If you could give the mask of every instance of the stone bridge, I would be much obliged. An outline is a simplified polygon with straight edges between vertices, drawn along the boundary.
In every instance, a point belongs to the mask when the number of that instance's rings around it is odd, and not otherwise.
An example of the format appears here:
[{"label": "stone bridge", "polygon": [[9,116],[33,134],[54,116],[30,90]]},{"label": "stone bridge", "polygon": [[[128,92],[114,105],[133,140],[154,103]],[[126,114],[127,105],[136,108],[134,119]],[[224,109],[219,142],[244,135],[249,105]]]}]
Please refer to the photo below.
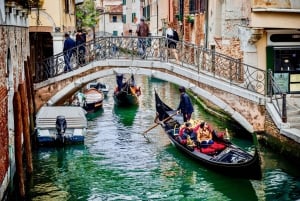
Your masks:
[{"label": "stone bridge", "polygon": [[[144,39],[150,42],[142,56],[138,50],[140,44],[138,38],[124,38],[110,37],[98,39],[91,44],[85,46],[86,50],[84,58],[84,63],[79,63],[83,56],[75,50],[75,56],[71,59],[74,70],[66,73],[63,72],[63,54],[50,58],[35,66],[36,70],[35,74],[36,78],[36,82],[34,86],[35,92],[35,101],[37,110],[44,105],[52,105],[61,104],[79,89],[89,82],[100,78],[121,73],[130,73],[152,77],[171,82],[178,85],[182,85],[204,100],[208,103],[216,106],[239,123],[247,130],[251,133],[264,130],[266,97],[265,94],[265,72],[261,70],[242,63],[238,60],[233,59],[209,50],[203,49],[187,43],[179,42],[176,50],[170,50],[165,47],[165,38],[159,37],[155,37]],[[95,44],[102,47],[100,54]]]}]

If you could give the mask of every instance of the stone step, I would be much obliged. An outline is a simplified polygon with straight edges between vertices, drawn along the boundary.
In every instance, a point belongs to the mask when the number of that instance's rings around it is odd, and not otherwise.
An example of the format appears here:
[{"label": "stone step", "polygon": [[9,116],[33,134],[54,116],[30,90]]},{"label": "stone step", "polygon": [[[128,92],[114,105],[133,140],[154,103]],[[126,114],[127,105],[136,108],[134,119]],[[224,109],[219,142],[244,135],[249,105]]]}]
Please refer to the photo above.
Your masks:
[{"label": "stone step", "polygon": [[291,109],[287,109],[287,113],[288,117],[291,116],[300,116],[300,109],[293,109],[295,110]]},{"label": "stone step", "polygon": [[300,125],[300,115],[287,115],[287,121],[290,123],[299,123]]}]

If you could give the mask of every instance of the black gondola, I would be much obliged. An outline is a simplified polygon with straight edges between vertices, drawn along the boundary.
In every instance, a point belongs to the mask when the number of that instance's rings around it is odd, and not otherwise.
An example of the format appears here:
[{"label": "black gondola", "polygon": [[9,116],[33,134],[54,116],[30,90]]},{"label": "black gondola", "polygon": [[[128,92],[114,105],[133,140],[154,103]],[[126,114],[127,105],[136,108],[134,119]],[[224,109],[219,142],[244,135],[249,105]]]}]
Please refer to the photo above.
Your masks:
[{"label": "black gondola", "polygon": [[202,164],[203,164],[210,168],[222,173],[229,175],[243,178],[260,180],[262,177],[260,162],[260,156],[256,147],[254,155],[247,152],[241,148],[227,140],[223,138],[218,137],[217,133],[214,137],[214,142],[224,147],[221,149],[208,152],[205,151],[205,148],[201,148],[201,146],[195,146],[191,147],[185,144],[182,144],[178,138],[179,132],[179,128],[183,123],[183,119],[180,114],[176,114],[176,110],[173,109],[167,105],[161,100],[156,91],[155,92],[155,100],[156,106],[157,118],[162,127],[174,146],[182,152],[186,154]]},{"label": "black gondola", "polygon": [[123,74],[121,74],[116,76],[117,82],[117,86],[115,89],[113,96],[114,100],[116,105],[123,106],[139,105],[138,104],[138,97],[140,96],[141,92],[140,87],[136,86],[135,82],[134,77],[135,76],[131,75],[131,78],[125,82],[123,82]]}]

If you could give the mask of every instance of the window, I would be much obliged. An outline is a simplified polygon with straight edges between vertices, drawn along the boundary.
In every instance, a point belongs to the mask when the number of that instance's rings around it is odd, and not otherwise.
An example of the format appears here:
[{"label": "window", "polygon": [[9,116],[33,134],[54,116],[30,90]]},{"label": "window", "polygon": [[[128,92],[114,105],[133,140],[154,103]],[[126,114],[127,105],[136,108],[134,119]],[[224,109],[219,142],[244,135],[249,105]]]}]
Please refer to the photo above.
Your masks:
[{"label": "window", "polygon": [[65,0],[65,13],[69,13],[69,0]]},{"label": "window", "polygon": [[126,23],[126,15],[122,15],[122,22],[125,23]]},{"label": "window", "polygon": [[150,19],[150,5],[145,6],[147,7],[143,7],[143,15],[146,19],[148,22]]},{"label": "window", "polygon": [[118,36],[118,31],[113,31],[112,35],[113,33],[113,36]]},{"label": "window", "polygon": [[112,22],[117,22],[117,16],[112,16]]},{"label": "window", "polygon": [[132,18],[131,22],[134,23],[135,23],[136,13],[132,13]]},{"label": "window", "polygon": [[126,5],[126,0],[123,0],[123,5]]},{"label": "window", "polygon": [[296,48],[297,47],[293,48],[276,47],[274,48],[275,72],[290,71],[300,71],[300,47]]},{"label": "window", "polygon": [[206,10],[207,0],[190,0],[189,9],[190,14],[201,13],[205,12]]}]

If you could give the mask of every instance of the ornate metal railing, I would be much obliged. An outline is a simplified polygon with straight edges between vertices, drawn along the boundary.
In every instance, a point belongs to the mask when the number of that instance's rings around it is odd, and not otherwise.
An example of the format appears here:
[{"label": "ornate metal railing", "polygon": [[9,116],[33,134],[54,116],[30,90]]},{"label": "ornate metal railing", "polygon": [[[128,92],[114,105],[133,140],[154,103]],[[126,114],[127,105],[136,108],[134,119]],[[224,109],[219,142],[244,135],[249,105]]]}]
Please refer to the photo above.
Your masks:
[{"label": "ornate metal railing", "polygon": [[272,70],[268,70],[268,96],[271,104],[272,103],[278,114],[281,118],[282,122],[286,123],[287,121],[287,108],[286,93],[283,93],[280,88],[276,82],[276,80],[274,79]]},{"label": "ornate metal railing", "polygon": [[[149,60],[173,63],[182,67],[193,71],[196,73],[201,73],[224,81],[236,86],[264,95],[266,94],[265,85],[266,87],[266,73],[264,70],[242,63],[241,59],[235,59],[214,51],[214,49],[209,49],[189,43],[181,41],[177,42],[176,49],[171,49],[167,47],[167,39],[164,37],[155,37],[139,38],[132,36],[134,37],[100,37],[88,42],[83,46],[77,46],[72,50],[71,65],[72,69],[76,69],[95,61],[99,61],[109,59],[114,59]],[[65,64],[64,59],[65,52],[62,52],[35,64],[35,82],[40,82],[65,73],[64,68]],[[141,45],[145,48],[144,52],[140,50]],[[80,50],[84,48],[84,53]]]}]

